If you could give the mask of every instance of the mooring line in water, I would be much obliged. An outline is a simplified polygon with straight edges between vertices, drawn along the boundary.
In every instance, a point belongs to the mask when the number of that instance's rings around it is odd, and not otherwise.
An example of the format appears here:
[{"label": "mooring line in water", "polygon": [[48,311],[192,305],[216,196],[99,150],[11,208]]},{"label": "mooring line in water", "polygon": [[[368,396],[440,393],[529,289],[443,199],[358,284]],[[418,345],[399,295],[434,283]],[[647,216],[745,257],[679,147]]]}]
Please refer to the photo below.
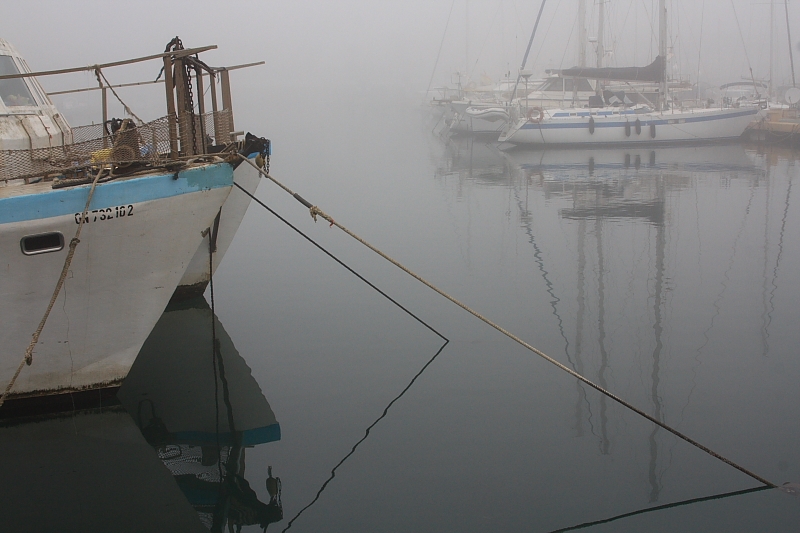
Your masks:
[{"label": "mooring line in water", "polygon": [[376,291],[417,321],[445,341],[450,342],[447,338],[430,325],[416,315],[361,275],[307,235],[260,200],[251,193],[238,184],[234,182],[234,185],[240,189],[252,199],[316,247]]},{"label": "mooring line in water", "polygon": [[292,527],[293,522],[306,510],[316,503],[327,486],[334,478],[337,469],[350,457],[354,454],[359,445],[363,443],[368,437],[372,428],[376,426],[387,414],[392,405],[398,401],[411,387],[414,383],[442,352],[445,347],[449,344],[449,340],[445,339],[445,342],[431,358],[411,380],[401,393],[390,402],[379,417],[366,429],[365,434],[337,464],[331,471],[329,478],[323,484],[311,502],[304,507],[288,522],[286,527],[281,531],[283,533]]},{"label": "mooring line in water", "polygon": [[[378,418],[366,429],[363,437],[353,445],[351,449],[332,469],[330,475],[320,488],[311,502],[304,507],[290,520],[282,531],[284,532],[291,528],[294,521],[298,519],[304,512],[318,501],[322,493],[334,478],[339,467],[354,454],[356,450],[369,436],[371,431],[382,419],[386,417],[390,408],[405,395],[415,382],[443,351],[450,341],[434,328],[361,275],[315,241],[301,230],[292,224],[240,185],[234,182],[235,185],[253,200],[342,266],[380,294],[439,337],[445,341],[437,351],[423,366],[400,393],[389,403]],[[213,308],[213,284],[212,286],[212,310]]]},{"label": "mooring line in water", "polygon": [[585,523],[565,528],[550,531],[549,533],[563,533],[608,523],[634,516],[662,510],[684,506],[692,504],[728,498],[771,489],[774,487],[766,486],[752,488],[705,497],[701,497],[648,508],[626,513],[609,518]]},{"label": "mooring line in water", "polygon": [[769,487],[775,489],[776,485],[739,465],[698,442],[601,387],[580,374],[557,361],[541,351],[482,315],[440,289],[346,228],[324,212],[278,181],[245,157],[240,155],[242,159],[252,166],[262,175],[278,185],[310,210],[311,217],[316,221],[318,216],[329,222],[332,227],[334,225],[371,250],[439,294],[493,328],[567,373],[637,414],[668,431],[690,444]]},{"label": "mooring line in water", "polygon": [[44,315],[27,348],[25,354],[14,375],[8,384],[0,399],[0,407],[2,407],[21,372],[24,366],[32,364],[32,353],[58,296],[62,288],[69,270],[76,248],[80,241],[80,236],[96,186],[101,176],[106,169],[101,168],[92,182],[84,209],[82,213],[76,233],[69,245],[69,250],[63,266],[61,274],[57,282],[56,287]]}]

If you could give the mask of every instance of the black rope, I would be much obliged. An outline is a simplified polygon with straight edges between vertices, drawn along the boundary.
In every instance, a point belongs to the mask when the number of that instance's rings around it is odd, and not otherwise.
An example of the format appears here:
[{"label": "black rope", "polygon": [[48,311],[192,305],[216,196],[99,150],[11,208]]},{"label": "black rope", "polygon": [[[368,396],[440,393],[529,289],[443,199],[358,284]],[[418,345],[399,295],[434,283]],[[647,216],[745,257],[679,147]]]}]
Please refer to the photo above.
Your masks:
[{"label": "black rope", "polygon": [[[371,431],[382,419],[386,417],[390,408],[405,395],[415,382],[443,351],[450,341],[446,337],[376,286],[331,253],[252,194],[234,181],[235,185],[252,199],[342,266],[421,324],[445,341],[434,355],[430,358],[397,396],[389,402],[381,414],[371,425],[366,428],[364,436],[357,442],[353,446],[349,452],[334,466],[329,477],[322,485],[311,502],[304,507],[290,520],[282,531],[284,532],[291,528],[293,523],[297,518],[318,501],[322,493],[334,478],[337,470],[344,462],[354,454],[356,450],[369,436]],[[298,195],[294,195],[299,200],[303,203],[303,199]]]},{"label": "black rope", "polygon": [[[234,181],[234,185],[292,229],[342,266],[406,313],[445,341],[449,342],[449,340],[435,329],[401,304],[376,286],[339,259],[326,249],[319,244],[264,203]],[[300,203],[306,203],[303,198]]]},{"label": "black rope", "polygon": [[[223,500],[224,479],[221,462],[220,421],[218,390],[218,384],[219,382],[217,370],[218,342],[216,334],[215,305],[213,277],[213,259],[216,247],[215,237],[212,233],[211,228],[208,228],[208,235],[209,241],[208,245],[209,255],[209,280],[211,312],[212,348],[212,363],[214,378],[215,430],[218,473],[220,478],[219,485],[219,490],[220,500]],[[220,216],[219,212],[214,222],[218,222]]]},{"label": "black rope", "polygon": [[772,489],[774,487],[766,486],[759,487],[732,492],[710,496],[691,499],[682,501],[639,510],[596,521],[583,523],[578,525],[551,531],[548,533],[561,533],[591,527],[596,525],[608,523],[625,518],[647,513],[666,509],[679,507],[696,503],[721,499]]},{"label": "black rope", "polygon": [[334,478],[337,469],[350,457],[354,454],[359,445],[365,441],[368,437],[372,428],[378,424],[387,414],[392,405],[396,402],[409,390],[416,380],[434,361],[449,343],[446,338],[445,342],[433,356],[412,379],[399,395],[390,402],[379,417],[366,429],[365,434],[340,461],[331,471],[331,474],[318,491],[315,497],[309,504],[304,507],[288,522],[286,528],[282,529],[282,533],[290,529],[294,521],[305,511],[316,503],[327,486]]}]

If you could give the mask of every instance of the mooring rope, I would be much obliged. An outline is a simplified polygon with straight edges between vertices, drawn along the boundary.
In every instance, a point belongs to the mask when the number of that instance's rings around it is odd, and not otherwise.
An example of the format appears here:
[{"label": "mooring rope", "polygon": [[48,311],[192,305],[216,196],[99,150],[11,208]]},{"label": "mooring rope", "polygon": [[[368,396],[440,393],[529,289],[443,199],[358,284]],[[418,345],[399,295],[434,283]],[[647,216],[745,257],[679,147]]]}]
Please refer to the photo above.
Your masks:
[{"label": "mooring rope", "polygon": [[68,253],[55,289],[45,313],[26,350],[25,354],[16,371],[13,377],[8,384],[4,392],[0,398],[0,406],[1,408],[14,385],[24,366],[32,364],[32,353],[52,309],[64,283],[76,248],[81,239],[79,239],[95,189],[99,179],[106,169],[102,167],[95,177],[90,188],[87,200],[79,222],[78,228],[74,238],[70,241]]},{"label": "mooring rope", "polygon": [[698,503],[723,499],[771,489],[774,487],[766,486],[753,488],[704,497],[695,498],[678,502],[648,508],[622,514],[609,518],[588,522],[573,526],[550,531],[549,533],[562,533],[591,527],[597,525],[611,523],[626,518],[643,514],[690,505]]},{"label": "mooring rope", "polygon": [[[95,74],[99,82],[101,77],[105,82],[105,86],[110,89],[113,94],[117,99],[123,107],[127,113],[138,121],[139,125],[143,125],[144,123],[132,110],[121,98],[118,94],[114,89],[113,85],[109,83],[105,75],[100,68],[95,68]],[[102,87],[102,81],[101,84]]]},{"label": "mooring rope", "polygon": [[343,267],[414,319],[445,341],[450,341],[442,334],[411,311],[368,280],[315,241],[252,194],[237,183],[233,183],[253,200],[280,220]]},{"label": "mooring rope", "polygon": [[[351,450],[332,468],[330,475],[322,485],[311,502],[298,511],[282,531],[287,531],[300,516],[317,502],[331,481],[335,478],[336,472],[356,451],[359,446],[368,438],[372,430],[388,413],[392,406],[404,396],[416,381],[438,357],[449,343],[449,339],[364,277],[314,240],[237,183],[233,183],[254,201],[264,208],[327,255],[380,294],[439,337],[444,341],[435,354],[430,358],[397,396],[391,400],[376,420],[366,428],[364,436],[352,446]],[[212,313],[213,311],[213,277],[211,283]]]},{"label": "mooring rope", "polygon": [[279,186],[310,210],[311,217],[316,221],[318,216],[329,222],[331,227],[336,226],[350,236],[409,275],[493,328],[567,373],[632,411],[701,450],[769,487],[776,488],[775,484],[737,464],[629,403],[618,396],[606,390],[580,374],[550,357],[546,354],[448,294],[409,269],[340,224],[327,214],[275,179],[244,156],[240,155],[242,159],[255,168],[259,173]]}]

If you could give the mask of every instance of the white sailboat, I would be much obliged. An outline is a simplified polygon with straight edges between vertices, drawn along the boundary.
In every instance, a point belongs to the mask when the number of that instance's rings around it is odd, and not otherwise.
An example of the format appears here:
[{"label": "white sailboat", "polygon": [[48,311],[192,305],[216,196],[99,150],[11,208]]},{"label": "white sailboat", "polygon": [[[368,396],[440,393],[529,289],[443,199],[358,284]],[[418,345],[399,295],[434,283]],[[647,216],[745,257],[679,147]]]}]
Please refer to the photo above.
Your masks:
[{"label": "white sailboat", "polygon": [[646,67],[604,68],[598,63],[598,68],[577,68],[561,71],[561,76],[569,78],[589,78],[602,80],[647,82],[660,84],[660,98],[654,109],[645,104],[629,105],[623,95],[606,92],[603,97],[597,96],[586,108],[532,109],[525,113],[518,113],[500,136],[499,141],[520,145],[559,145],[563,146],[688,143],[709,142],[739,138],[749,123],[759,116],[760,109],[756,107],[704,108],[677,109],[668,103],[666,68],[667,41],[665,0],[659,0],[659,55],[653,63]]}]

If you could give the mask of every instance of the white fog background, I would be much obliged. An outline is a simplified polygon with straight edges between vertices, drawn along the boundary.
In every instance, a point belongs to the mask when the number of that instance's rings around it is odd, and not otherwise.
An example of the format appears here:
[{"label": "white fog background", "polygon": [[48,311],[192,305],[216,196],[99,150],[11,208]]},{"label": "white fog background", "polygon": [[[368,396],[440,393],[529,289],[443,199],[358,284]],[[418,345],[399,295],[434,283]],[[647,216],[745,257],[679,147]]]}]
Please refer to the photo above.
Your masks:
[{"label": "white fog background", "polygon": [[[539,0],[386,0],[190,2],[34,1],[4,3],[0,36],[14,44],[35,71],[102,63],[163,52],[166,43],[178,34],[187,48],[216,43],[220,48],[200,57],[216,67],[265,60],[267,65],[235,73],[232,77],[238,129],[259,129],[255,122],[267,117],[289,121],[297,109],[325,114],[327,106],[357,105],[360,98],[422,103],[431,79],[433,87],[455,84],[457,72],[470,74],[475,83],[517,72],[539,8]],[[705,87],[749,78],[751,66],[755,77],[764,81],[769,76],[770,8],[768,0],[669,0],[668,4],[672,74]],[[612,66],[646,65],[656,56],[656,0],[606,0],[606,64]],[[539,77],[545,69],[574,66],[577,62],[577,0],[548,0],[527,66]],[[774,1],[774,76],[776,86],[791,84],[784,1]],[[74,126],[99,119],[99,92],[54,99]],[[121,95],[135,100],[148,119],[163,115],[163,89],[155,87],[120,90]],[[159,67],[157,61],[131,67],[108,69],[105,74],[113,84],[154,79]],[[92,73],[42,78],[42,84],[50,91],[97,85]],[[596,39],[598,3],[587,0],[587,26],[590,41]],[[789,2],[791,21],[800,15],[796,2]],[[590,42],[587,54],[590,66],[595,61],[594,45]],[[793,28],[796,53],[800,27]],[[122,109],[112,107],[112,114],[122,115]]]}]

